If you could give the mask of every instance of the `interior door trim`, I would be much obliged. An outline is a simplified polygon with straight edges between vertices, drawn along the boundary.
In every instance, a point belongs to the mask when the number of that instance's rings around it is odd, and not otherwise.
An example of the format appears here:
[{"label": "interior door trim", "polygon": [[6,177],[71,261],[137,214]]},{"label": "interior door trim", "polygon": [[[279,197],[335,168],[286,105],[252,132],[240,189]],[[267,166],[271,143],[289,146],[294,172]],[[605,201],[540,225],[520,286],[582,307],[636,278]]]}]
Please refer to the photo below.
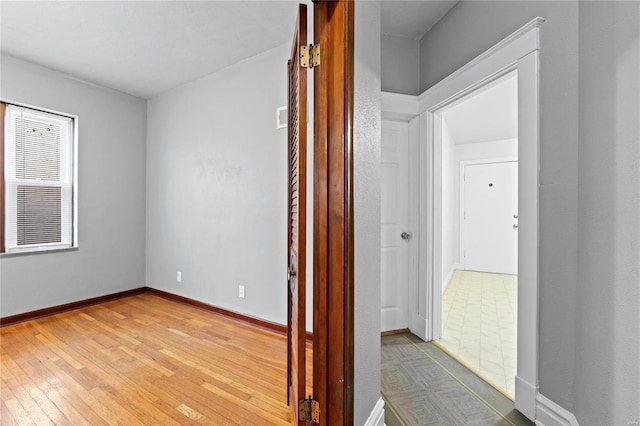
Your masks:
[{"label": "interior door trim", "polygon": [[350,0],[314,2],[314,43],[321,45],[321,64],[314,68],[314,235],[313,251],[314,309],[313,376],[314,398],[320,403],[320,425],[353,424],[354,420],[354,223],[353,200],[353,120],[354,88],[354,2]]}]

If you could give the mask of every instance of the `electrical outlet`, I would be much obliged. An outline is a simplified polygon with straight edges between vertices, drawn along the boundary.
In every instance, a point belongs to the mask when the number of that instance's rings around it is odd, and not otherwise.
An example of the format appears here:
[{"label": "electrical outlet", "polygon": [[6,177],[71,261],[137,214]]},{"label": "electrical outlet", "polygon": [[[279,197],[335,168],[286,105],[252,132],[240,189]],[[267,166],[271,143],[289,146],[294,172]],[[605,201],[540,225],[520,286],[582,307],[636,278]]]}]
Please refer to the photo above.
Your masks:
[{"label": "electrical outlet", "polygon": [[239,298],[245,298],[245,286],[243,285],[239,285]]},{"label": "electrical outlet", "polygon": [[179,272],[178,270],[176,279],[178,283],[181,283],[182,281],[182,274],[180,270]]}]

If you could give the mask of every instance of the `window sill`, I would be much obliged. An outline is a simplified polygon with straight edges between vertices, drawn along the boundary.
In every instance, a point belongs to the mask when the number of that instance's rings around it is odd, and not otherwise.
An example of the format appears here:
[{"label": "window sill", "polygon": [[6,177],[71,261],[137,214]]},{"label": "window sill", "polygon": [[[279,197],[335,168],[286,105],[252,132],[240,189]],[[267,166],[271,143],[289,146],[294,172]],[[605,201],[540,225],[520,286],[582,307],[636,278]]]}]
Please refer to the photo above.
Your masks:
[{"label": "window sill", "polygon": [[68,247],[45,247],[29,249],[24,249],[13,251],[0,253],[0,258],[11,257],[16,257],[32,255],[43,254],[50,254],[54,253],[76,251],[78,250],[78,246],[72,246]]}]

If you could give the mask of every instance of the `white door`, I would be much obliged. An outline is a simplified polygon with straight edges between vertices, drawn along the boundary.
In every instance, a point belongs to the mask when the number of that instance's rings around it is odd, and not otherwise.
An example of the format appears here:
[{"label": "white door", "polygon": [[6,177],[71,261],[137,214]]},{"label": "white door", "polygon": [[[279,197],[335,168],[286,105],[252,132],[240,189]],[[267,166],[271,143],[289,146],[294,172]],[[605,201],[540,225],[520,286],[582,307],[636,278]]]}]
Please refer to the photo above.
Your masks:
[{"label": "white door", "polygon": [[518,161],[464,165],[464,209],[463,213],[464,251],[464,266],[466,270],[511,274],[517,274],[518,216]]},{"label": "white door", "polygon": [[387,331],[404,329],[409,327],[408,303],[408,255],[409,251],[408,204],[408,123],[400,122],[382,121],[381,163],[381,319],[381,331]]}]

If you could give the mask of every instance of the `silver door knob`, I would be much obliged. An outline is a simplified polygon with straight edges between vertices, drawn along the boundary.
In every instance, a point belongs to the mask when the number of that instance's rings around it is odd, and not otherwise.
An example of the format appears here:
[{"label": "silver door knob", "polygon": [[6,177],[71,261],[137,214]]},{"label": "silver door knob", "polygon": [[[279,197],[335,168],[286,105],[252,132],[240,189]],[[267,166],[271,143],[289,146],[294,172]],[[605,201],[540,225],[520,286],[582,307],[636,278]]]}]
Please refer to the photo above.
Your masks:
[{"label": "silver door knob", "polygon": [[401,237],[404,240],[408,240],[410,238],[410,234],[406,232],[402,232]]}]

